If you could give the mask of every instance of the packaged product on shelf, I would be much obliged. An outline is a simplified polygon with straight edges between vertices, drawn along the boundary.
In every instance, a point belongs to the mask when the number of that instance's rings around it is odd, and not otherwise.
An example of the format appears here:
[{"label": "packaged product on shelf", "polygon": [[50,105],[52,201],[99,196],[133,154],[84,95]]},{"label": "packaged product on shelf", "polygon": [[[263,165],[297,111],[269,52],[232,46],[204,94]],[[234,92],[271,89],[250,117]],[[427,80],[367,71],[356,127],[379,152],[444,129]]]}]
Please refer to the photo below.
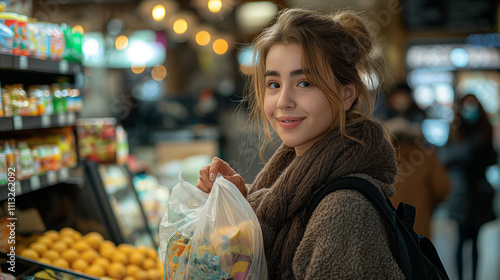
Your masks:
[{"label": "packaged product on shelf", "polygon": [[10,94],[10,92],[5,88],[0,88],[1,92],[3,108],[3,112],[5,117],[12,117],[13,115],[12,100]]},{"label": "packaged product on shelf", "polygon": [[126,162],[128,157],[128,142],[126,133],[122,126],[116,124],[116,120],[113,118],[93,118],[81,119],[83,118],[77,120],[78,151],[81,158],[94,161],[100,163],[115,163],[122,164]]},{"label": "packaged product on shelf", "polygon": [[41,41],[41,38],[40,31],[36,23],[38,21],[37,20],[33,18],[29,18],[27,27],[28,47],[29,52],[30,56],[34,57],[38,57],[40,56],[39,51],[39,45]]},{"label": "packaged product on shelf", "polygon": [[83,58],[82,43],[83,39],[83,35],[80,31],[75,31],[74,28],[66,24],[61,24],[61,28],[65,36],[66,46],[64,54],[64,59],[73,62],[82,62]]},{"label": "packaged product on shelf", "polygon": [[26,141],[20,141],[18,144],[19,153],[20,159],[20,163],[22,172],[20,174],[20,179],[25,179],[30,177],[34,175],[35,171],[34,160],[32,152],[28,145]]},{"label": "packaged product on shelf", "polygon": [[48,24],[49,33],[50,39],[50,58],[53,60],[61,60],[63,57],[66,45],[65,38],[60,26],[56,24]]},{"label": "packaged product on shelf", "polygon": [[45,109],[45,115],[53,115],[54,113],[54,109],[52,93],[51,94],[50,87],[47,85],[41,85],[39,88],[43,97],[44,102],[43,102]]},{"label": "packaged product on shelf", "polygon": [[65,92],[62,90],[61,85],[57,84],[51,84],[50,88],[53,94],[53,103],[54,113],[57,114],[61,114],[66,112],[67,104],[66,105],[67,97],[67,91]]},{"label": "packaged product on shelf", "polygon": [[13,54],[16,55],[28,56],[29,54],[28,42],[27,29],[28,21],[28,17],[23,15],[16,15],[17,23],[16,28],[14,34],[14,43]]},{"label": "packaged product on shelf", "polygon": [[36,58],[42,59],[44,60],[50,58],[50,45],[51,41],[49,31],[47,27],[47,23],[41,22],[37,22],[39,23],[34,23],[39,32],[38,36],[39,36],[37,48],[35,55]]},{"label": "packaged product on shelf", "polygon": [[67,91],[66,108],[68,112],[79,112],[82,110],[82,106],[83,106],[81,94],[79,89],[73,88],[68,84],[67,84],[65,89],[63,89]]},{"label": "packaged product on shelf", "polygon": [[0,85],[0,117],[4,117],[4,110],[2,98],[1,89],[1,82]]},{"label": "packaged product on shelf", "polygon": [[7,141],[4,142],[4,147],[3,149],[6,160],[7,173],[8,172],[11,170],[14,170],[14,172],[16,168],[15,159],[15,155],[13,151],[10,146],[9,142]]},{"label": "packaged product on shelf", "polygon": [[14,45],[15,30],[17,23],[16,14],[4,12],[0,12],[0,53],[11,54],[13,53]]},{"label": "packaged product on shelf", "polygon": [[6,155],[4,152],[4,147],[3,142],[0,141],[0,186],[3,185],[5,185],[7,182],[8,177],[7,174],[7,162]]}]

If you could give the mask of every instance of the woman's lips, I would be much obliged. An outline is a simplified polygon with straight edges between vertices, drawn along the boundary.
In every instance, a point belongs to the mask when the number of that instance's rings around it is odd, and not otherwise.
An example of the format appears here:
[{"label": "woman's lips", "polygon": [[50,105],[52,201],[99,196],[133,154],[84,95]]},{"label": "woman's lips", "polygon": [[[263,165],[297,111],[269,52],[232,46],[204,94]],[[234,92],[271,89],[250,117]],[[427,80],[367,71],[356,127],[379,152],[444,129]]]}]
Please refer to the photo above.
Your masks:
[{"label": "woman's lips", "polygon": [[278,117],[277,119],[279,122],[279,124],[282,128],[287,130],[296,128],[305,118],[293,117]]}]

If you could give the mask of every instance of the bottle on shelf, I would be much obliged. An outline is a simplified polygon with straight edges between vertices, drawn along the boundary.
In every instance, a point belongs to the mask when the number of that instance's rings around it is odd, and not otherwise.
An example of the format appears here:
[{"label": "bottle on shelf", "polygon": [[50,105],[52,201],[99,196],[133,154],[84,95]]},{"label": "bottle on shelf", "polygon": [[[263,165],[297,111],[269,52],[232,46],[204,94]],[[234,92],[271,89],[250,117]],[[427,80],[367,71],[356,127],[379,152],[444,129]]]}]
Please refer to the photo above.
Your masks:
[{"label": "bottle on shelf", "polygon": [[5,185],[7,182],[8,177],[7,174],[7,163],[6,154],[4,151],[4,146],[3,142],[0,142],[0,186],[3,185]]}]

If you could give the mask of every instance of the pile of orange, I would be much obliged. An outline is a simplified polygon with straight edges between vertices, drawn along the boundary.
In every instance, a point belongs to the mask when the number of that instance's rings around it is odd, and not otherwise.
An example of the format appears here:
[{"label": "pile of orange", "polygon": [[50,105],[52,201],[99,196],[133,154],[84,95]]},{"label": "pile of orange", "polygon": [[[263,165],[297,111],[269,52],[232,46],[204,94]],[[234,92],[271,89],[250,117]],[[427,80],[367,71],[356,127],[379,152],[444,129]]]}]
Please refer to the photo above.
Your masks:
[{"label": "pile of orange", "polygon": [[27,247],[20,252],[20,256],[36,260],[41,262],[87,274],[105,279],[136,280],[162,280],[164,272],[162,263],[155,249],[142,246],[138,247],[128,244],[122,244],[116,245],[112,242],[104,239],[102,235],[97,232],[93,232],[83,235],[77,231],[71,228],[64,228],[59,231],[50,230],[44,233]]}]

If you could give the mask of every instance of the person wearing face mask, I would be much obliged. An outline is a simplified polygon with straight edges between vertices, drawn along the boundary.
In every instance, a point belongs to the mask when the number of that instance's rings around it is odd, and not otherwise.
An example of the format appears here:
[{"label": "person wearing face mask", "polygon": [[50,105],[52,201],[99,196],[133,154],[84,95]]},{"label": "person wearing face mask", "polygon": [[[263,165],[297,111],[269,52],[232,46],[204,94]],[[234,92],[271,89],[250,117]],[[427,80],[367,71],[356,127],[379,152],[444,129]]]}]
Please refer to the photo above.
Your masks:
[{"label": "person wearing face mask", "polygon": [[459,279],[463,279],[463,245],[468,240],[472,240],[472,279],[476,279],[478,255],[477,239],[480,228],[485,223],[495,219],[492,203],[494,190],[485,178],[485,171],[488,166],[497,163],[498,154],[493,146],[492,126],[484,109],[475,95],[468,94],[458,100],[456,105],[454,118],[450,126],[449,138],[447,144],[440,150],[440,158],[447,168],[452,185],[452,189],[447,201],[450,218],[456,221],[458,226],[458,240],[456,256],[456,260]]}]

